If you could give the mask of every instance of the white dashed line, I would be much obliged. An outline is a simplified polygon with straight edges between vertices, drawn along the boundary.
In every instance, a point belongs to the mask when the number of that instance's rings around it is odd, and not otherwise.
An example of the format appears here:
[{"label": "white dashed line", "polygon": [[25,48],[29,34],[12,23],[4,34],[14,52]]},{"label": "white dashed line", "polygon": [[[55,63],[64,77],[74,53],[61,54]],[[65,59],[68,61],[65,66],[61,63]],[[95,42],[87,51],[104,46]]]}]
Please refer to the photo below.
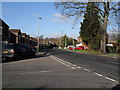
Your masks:
[{"label": "white dashed line", "polygon": [[77,67],[79,69],[83,67]]},{"label": "white dashed line", "polygon": [[90,72],[90,70],[86,69],[83,70]]},{"label": "white dashed line", "polygon": [[70,65],[66,65],[69,67],[70,67]]},{"label": "white dashed line", "polygon": [[71,67],[73,69],[77,69],[75,67]]},{"label": "white dashed line", "polygon": [[101,77],[104,76],[98,73],[93,73]]},{"label": "white dashed line", "polygon": [[111,81],[119,83],[117,81],[108,77],[104,77],[107,79]]},{"label": "white dashed line", "polygon": [[76,65],[71,65],[74,66],[78,66]]},{"label": "white dashed line", "polygon": [[[51,58],[65,65],[66,66],[70,67],[72,69],[79,69],[83,68],[83,70],[88,71],[86,72],[91,72],[91,70],[87,69],[84,68],[76,65],[71,63],[58,58],[54,56],[50,56]],[[118,83],[119,82],[115,80],[108,77],[105,77],[101,74],[94,72],[93,73],[98,76],[103,77],[108,80]],[[118,63],[112,62],[108,61],[109,63],[120,64]]]}]

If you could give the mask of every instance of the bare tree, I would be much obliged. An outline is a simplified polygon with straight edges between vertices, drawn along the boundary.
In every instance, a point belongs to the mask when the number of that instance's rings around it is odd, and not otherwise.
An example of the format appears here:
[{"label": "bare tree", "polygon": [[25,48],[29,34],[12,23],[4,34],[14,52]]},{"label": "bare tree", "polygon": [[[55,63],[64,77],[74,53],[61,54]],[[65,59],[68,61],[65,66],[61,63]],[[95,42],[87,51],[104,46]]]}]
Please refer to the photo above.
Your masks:
[{"label": "bare tree", "polygon": [[[75,20],[77,20],[81,17],[80,16],[84,15],[85,12],[86,14],[86,8],[94,8],[93,11],[95,10],[99,11],[99,14],[101,18],[102,24],[102,31],[101,46],[101,51],[104,53],[106,53],[106,44],[107,32],[107,28],[108,22],[107,24],[109,16],[113,14],[116,15],[117,15],[117,14],[120,9],[118,6],[120,3],[120,2],[108,2],[108,0],[104,0],[104,2],[95,2],[98,3],[99,7],[93,6],[91,6],[93,5],[87,2],[76,2],[72,1],[68,2],[56,2],[55,5],[56,9],[60,9],[61,13],[66,16],[71,17],[75,17]],[[90,0],[89,1],[90,3]]]}]

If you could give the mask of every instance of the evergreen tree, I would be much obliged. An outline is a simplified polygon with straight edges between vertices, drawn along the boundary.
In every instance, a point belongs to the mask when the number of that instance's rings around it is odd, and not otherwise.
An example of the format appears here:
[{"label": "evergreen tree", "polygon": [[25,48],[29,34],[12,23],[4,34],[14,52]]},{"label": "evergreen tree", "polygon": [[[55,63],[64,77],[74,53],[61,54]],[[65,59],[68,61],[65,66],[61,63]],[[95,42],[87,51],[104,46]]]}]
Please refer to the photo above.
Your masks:
[{"label": "evergreen tree", "polygon": [[[101,34],[100,23],[99,18],[99,14],[98,16],[99,12],[97,10],[96,11],[94,7],[91,7],[94,6],[98,7],[97,3],[93,2],[89,2],[88,4],[88,7],[86,9],[86,13],[84,15],[84,19],[82,24],[81,22],[80,35],[83,41],[86,45],[88,45],[90,50],[99,50],[100,48]],[[90,7],[89,4],[91,5]]]}]

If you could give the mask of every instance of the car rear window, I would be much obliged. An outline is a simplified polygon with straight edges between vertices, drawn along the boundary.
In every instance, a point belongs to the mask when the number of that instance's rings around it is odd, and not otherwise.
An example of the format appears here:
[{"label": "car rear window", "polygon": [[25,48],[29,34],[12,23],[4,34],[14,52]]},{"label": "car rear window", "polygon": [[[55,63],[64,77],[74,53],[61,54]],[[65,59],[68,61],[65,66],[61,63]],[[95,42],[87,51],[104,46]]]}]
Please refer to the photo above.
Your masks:
[{"label": "car rear window", "polygon": [[3,49],[13,49],[13,45],[3,45]]}]

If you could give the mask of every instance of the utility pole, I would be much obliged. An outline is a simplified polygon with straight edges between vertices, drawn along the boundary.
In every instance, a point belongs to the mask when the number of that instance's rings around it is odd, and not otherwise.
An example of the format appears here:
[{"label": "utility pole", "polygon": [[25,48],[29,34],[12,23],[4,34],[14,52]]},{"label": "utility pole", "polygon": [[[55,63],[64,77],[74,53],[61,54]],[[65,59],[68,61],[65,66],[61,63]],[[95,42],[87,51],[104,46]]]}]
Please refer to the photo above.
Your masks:
[{"label": "utility pole", "polygon": [[73,38],[73,46],[75,46],[75,43]]},{"label": "utility pole", "polygon": [[37,52],[39,52],[40,48],[39,46],[40,42],[39,43],[40,36],[39,38],[40,28],[40,19],[41,19],[43,18],[38,18],[38,45]]},{"label": "utility pole", "polygon": [[63,31],[61,31],[60,43],[60,50],[62,46],[62,41]]},{"label": "utility pole", "polygon": [[67,45],[66,38],[66,33],[65,35],[65,50]]}]

